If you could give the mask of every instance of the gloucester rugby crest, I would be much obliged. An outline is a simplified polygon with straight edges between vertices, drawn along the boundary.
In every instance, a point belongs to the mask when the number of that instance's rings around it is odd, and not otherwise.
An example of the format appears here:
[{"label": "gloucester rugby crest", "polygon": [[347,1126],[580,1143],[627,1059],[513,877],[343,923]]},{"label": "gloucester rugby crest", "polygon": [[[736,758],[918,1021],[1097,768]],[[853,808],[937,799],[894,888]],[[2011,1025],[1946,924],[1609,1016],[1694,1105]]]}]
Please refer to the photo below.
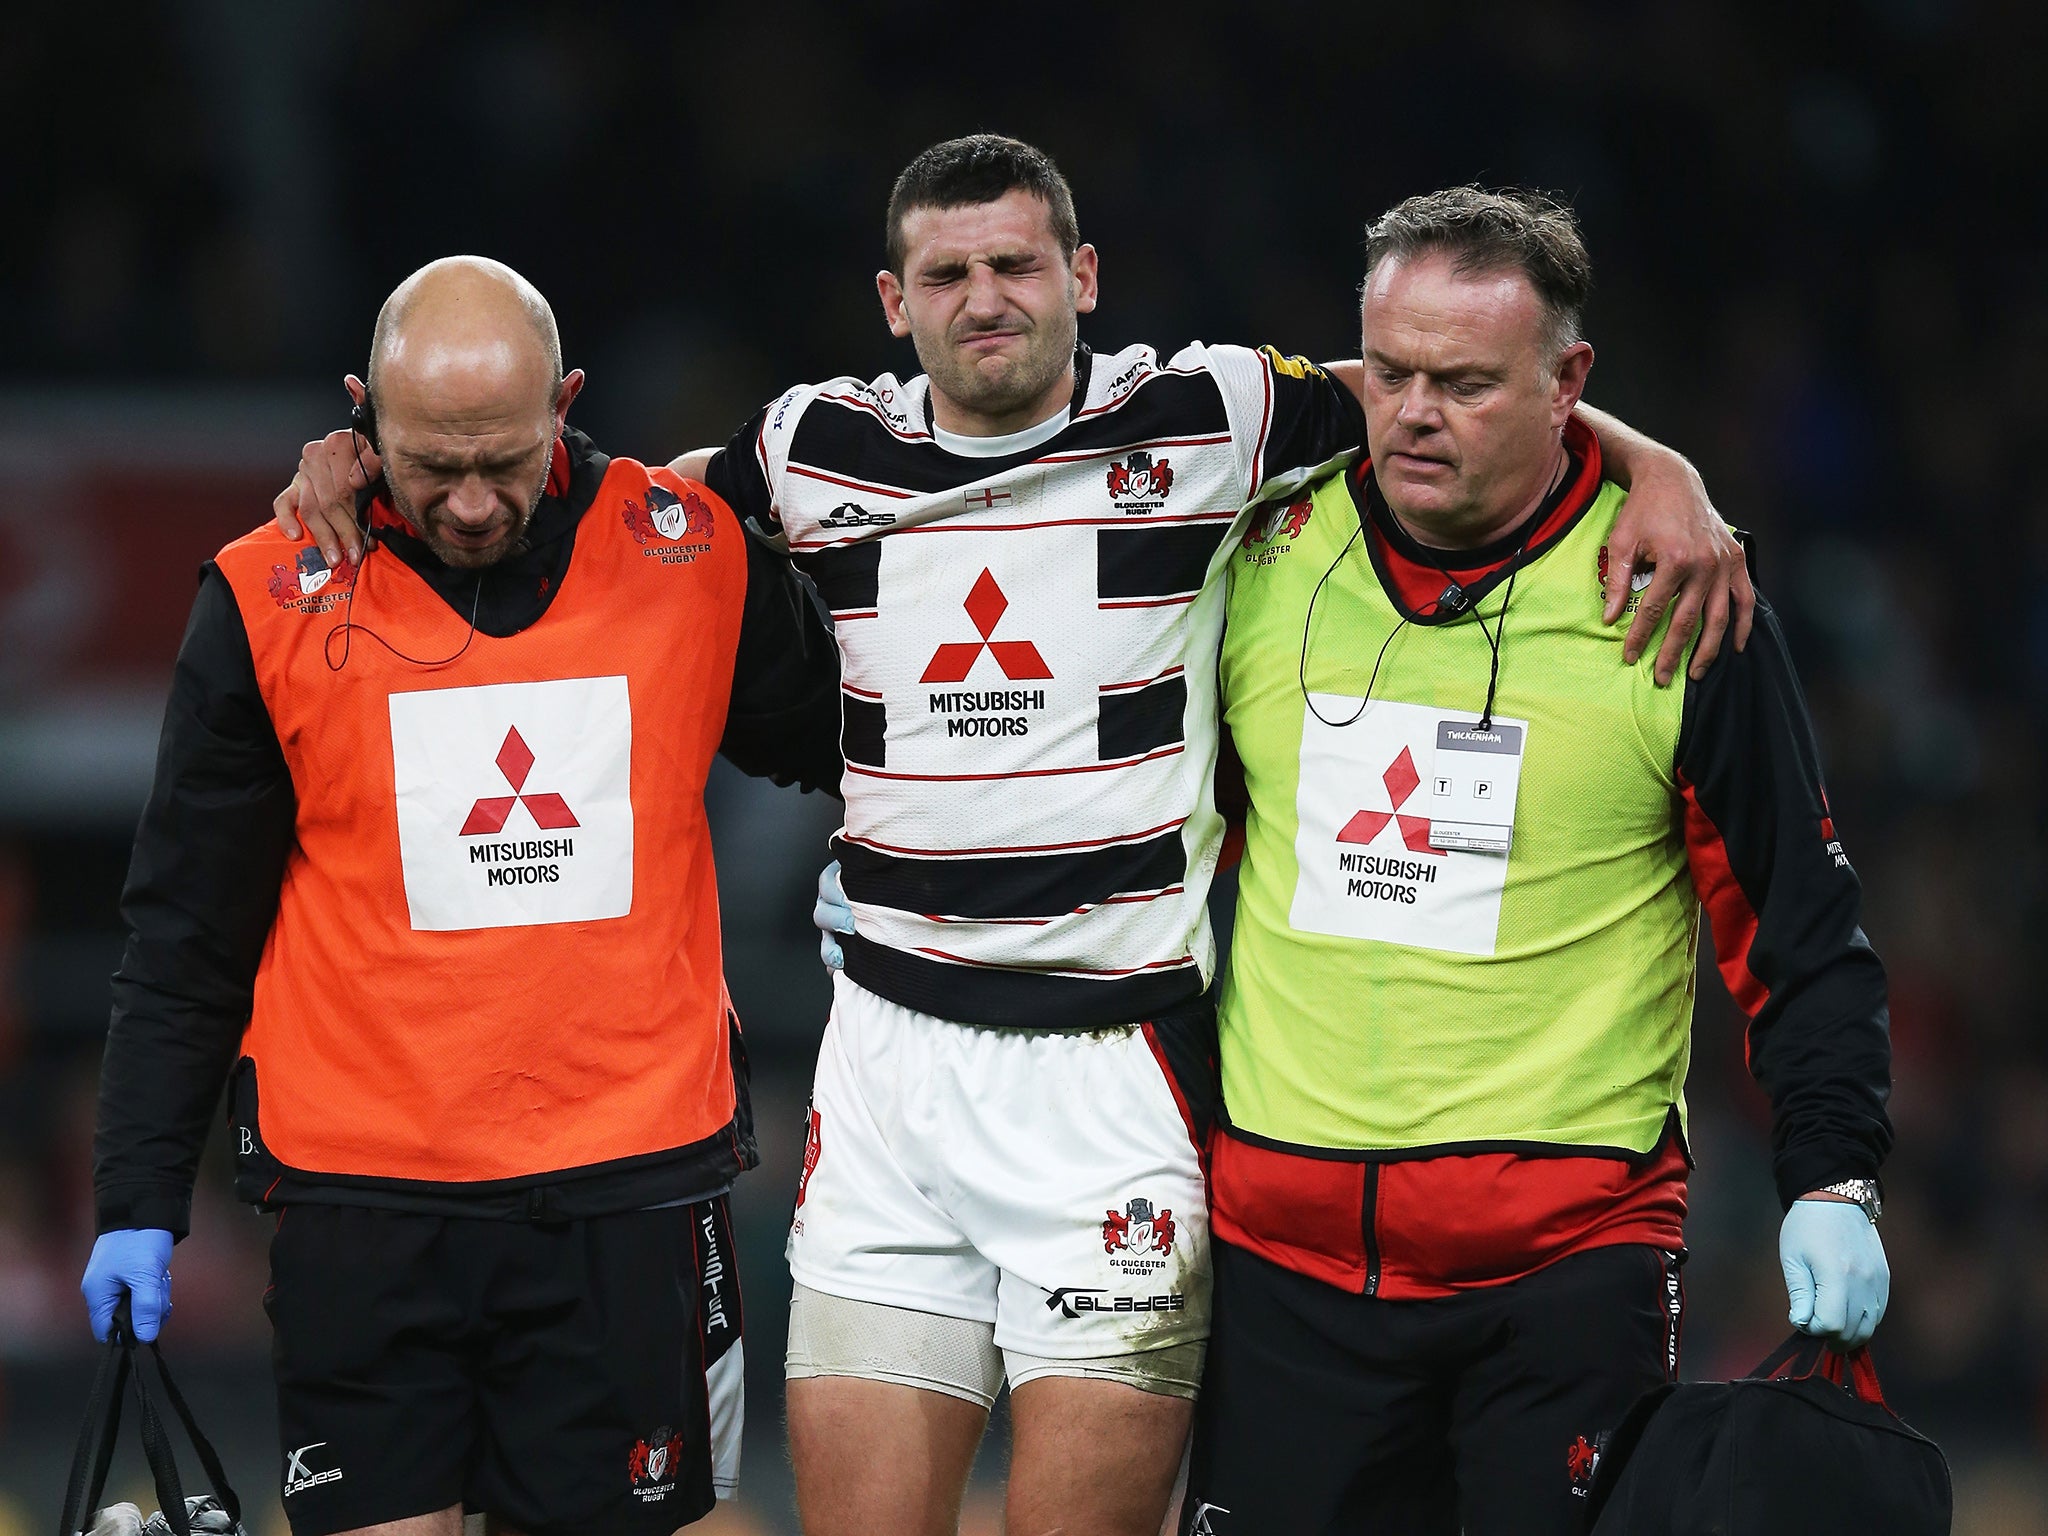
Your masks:
[{"label": "gloucester rugby crest", "polygon": [[1145,450],[1137,450],[1110,464],[1107,473],[1107,486],[1112,503],[1128,513],[1155,510],[1164,505],[1176,476],[1168,460]]},{"label": "gloucester rugby crest", "polygon": [[650,1437],[636,1441],[629,1457],[629,1477],[634,1494],[641,1502],[650,1503],[665,1499],[676,1487],[683,1448],[682,1437],[665,1424]]},{"label": "gloucester rugby crest", "polygon": [[274,565],[267,587],[269,593],[281,608],[289,612],[316,614],[324,613],[337,606],[354,581],[357,566],[345,553],[337,565],[330,567],[317,546],[310,546],[298,553],[294,566]]},{"label": "gloucester rugby crest", "polygon": [[1156,1212],[1148,1199],[1138,1197],[1128,1202],[1123,1213],[1107,1210],[1101,1229],[1106,1253],[1110,1256],[1111,1267],[1126,1274],[1145,1275],[1162,1270],[1175,1242],[1176,1226],[1171,1209]]},{"label": "gloucester rugby crest", "polygon": [[648,485],[644,503],[628,498],[621,512],[624,522],[644,554],[657,557],[665,564],[692,563],[697,555],[709,549],[715,523],[710,506],[692,490],[679,496],[660,485]]}]

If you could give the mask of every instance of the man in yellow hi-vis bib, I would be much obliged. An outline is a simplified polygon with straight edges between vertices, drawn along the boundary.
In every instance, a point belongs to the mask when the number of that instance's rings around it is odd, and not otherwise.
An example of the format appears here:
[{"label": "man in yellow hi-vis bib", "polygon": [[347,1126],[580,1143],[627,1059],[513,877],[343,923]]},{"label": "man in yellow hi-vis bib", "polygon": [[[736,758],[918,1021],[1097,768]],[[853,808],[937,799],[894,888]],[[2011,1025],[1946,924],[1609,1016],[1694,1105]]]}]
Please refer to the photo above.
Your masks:
[{"label": "man in yellow hi-vis bib", "polygon": [[1885,976],[1859,927],[1859,887],[1830,818],[1808,714],[1776,620],[1760,600],[1754,642],[1673,691],[1622,665],[1619,639],[1600,622],[1606,543],[1626,493],[1603,478],[1598,442],[1569,419],[1593,360],[1579,326],[1591,268],[1570,211],[1537,197],[1464,188],[1409,200],[1372,227],[1363,308],[1368,458],[1255,517],[1232,564],[1222,692],[1250,803],[1237,920],[1222,1004],[1220,1055],[1227,1120],[1212,1142],[1215,1320],[1183,1521],[1184,1532],[1561,1533],[1577,1529],[1600,1438],[1640,1392],[1677,1373],[1687,1158],[1684,1103],[1699,919],[1704,905],[1727,986],[1748,1015],[1748,1061],[1770,1096],[1792,1322],[1847,1346],[1869,1338],[1888,1297],[1874,1182],[1891,1137]]}]

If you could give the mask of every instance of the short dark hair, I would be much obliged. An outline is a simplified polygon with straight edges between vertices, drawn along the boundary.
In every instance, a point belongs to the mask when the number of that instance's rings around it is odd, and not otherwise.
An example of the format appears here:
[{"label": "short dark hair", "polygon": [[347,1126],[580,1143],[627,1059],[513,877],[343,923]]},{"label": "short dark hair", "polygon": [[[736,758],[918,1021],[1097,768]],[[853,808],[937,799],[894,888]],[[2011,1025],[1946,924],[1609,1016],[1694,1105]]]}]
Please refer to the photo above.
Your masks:
[{"label": "short dark hair", "polygon": [[947,208],[992,202],[1014,189],[1025,190],[1047,204],[1053,233],[1064,257],[1071,258],[1080,245],[1078,227],[1070,186],[1049,155],[1031,145],[1001,135],[981,133],[944,141],[921,152],[900,174],[893,187],[886,212],[886,250],[889,269],[901,276],[907,255],[902,222],[911,211],[921,208]]},{"label": "short dark hair", "polygon": [[1459,276],[1476,276],[1515,269],[1527,278],[1548,313],[1552,349],[1559,353],[1579,339],[1584,307],[1592,286],[1591,263],[1573,210],[1562,200],[1541,192],[1516,188],[1493,190],[1467,185],[1414,196],[1388,210],[1368,227],[1366,242],[1366,281],[1384,261],[1441,251],[1452,255]]}]

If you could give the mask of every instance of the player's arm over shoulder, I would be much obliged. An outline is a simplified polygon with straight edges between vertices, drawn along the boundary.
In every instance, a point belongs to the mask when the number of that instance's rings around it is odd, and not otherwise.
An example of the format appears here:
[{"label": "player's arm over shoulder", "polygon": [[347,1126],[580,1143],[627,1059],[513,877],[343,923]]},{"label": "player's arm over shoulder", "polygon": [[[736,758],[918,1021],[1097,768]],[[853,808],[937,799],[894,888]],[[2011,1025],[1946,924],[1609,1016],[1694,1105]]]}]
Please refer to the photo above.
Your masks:
[{"label": "player's arm over shoulder", "polygon": [[799,385],[776,397],[747,419],[724,448],[697,448],[670,461],[667,467],[682,478],[700,481],[717,493],[747,525],[771,537],[780,533],[780,519],[776,512],[782,476],[788,465],[790,442],[803,411],[828,385]]},{"label": "player's arm over shoulder", "polygon": [[1267,345],[1256,349],[1236,345],[1195,343],[1175,356],[1170,367],[1205,367],[1216,382],[1245,465],[1245,498],[1247,502],[1289,494],[1325,470],[1362,450],[1365,420],[1355,392],[1325,366]]}]

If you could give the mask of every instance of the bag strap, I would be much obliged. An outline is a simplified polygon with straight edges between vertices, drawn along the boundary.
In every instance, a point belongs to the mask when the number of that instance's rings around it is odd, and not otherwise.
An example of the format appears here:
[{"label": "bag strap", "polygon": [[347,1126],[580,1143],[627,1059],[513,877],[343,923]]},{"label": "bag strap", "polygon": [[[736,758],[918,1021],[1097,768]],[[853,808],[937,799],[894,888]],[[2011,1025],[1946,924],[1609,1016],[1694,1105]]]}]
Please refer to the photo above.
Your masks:
[{"label": "bag strap", "polygon": [[[132,1376],[138,1403],[141,1439],[164,1519],[176,1536],[191,1536],[182,1483],[176,1465],[172,1442],[143,1371],[135,1362],[136,1346],[127,1296],[118,1303],[106,1350],[102,1356],[71,1470],[58,1536],[80,1536],[81,1522],[97,1512],[118,1441],[125,1387]],[[240,1501],[229,1483],[219,1457],[170,1374],[156,1342],[149,1345],[164,1395],[186,1432],[224,1511],[239,1525],[241,1517]]]},{"label": "bag strap", "polygon": [[1866,1346],[1861,1346],[1845,1355],[1826,1345],[1821,1339],[1795,1332],[1747,1375],[1759,1379],[1822,1379],[1842,1388],[1862,1401],[1889,1411],[1874,1362]]},{"label": "bag strap", "polygon": [[[191,1536],[182,1485],[176,1466],[171,1442],[148,1386],[145,1372],[138,1368],[132,1372],[139,1409],[140,1428],[144,1453],[157,1493],[160,1512],[175,1536]],[[131,1335],[126,1346],[131,1352],[135,1346]]]},{"label": "bag strap", "polygon": [[1828,1379],[1847,1390],[1863,1402],[1889,1410],[1875,1365],[1866,1346],[1860,1346],[1845,1356],[1830,1350],[1825,1354],[1823,1369]]},{"label": "bag strap", "polygon": [[232,1522],[239,1524],[241,1520],[241,1502],[229,1483],[222,1462],[215,1449],[199,1427],[195,1416],[171,1375],[157,1343],[152,1341],[149,1346],[165,1395],[180,1421],[209,1481],[213,1492]]},{"label": "bag strap", "polygon": [[120,1425],[122,1399],[130,1369],[130,1355],[117,1335],[110,1335],[106,1349],[102,1352],[70,1470],[60,1522],[59,1536],[79,1536],[82,1518],[96,1512],[110,1469]]}]

